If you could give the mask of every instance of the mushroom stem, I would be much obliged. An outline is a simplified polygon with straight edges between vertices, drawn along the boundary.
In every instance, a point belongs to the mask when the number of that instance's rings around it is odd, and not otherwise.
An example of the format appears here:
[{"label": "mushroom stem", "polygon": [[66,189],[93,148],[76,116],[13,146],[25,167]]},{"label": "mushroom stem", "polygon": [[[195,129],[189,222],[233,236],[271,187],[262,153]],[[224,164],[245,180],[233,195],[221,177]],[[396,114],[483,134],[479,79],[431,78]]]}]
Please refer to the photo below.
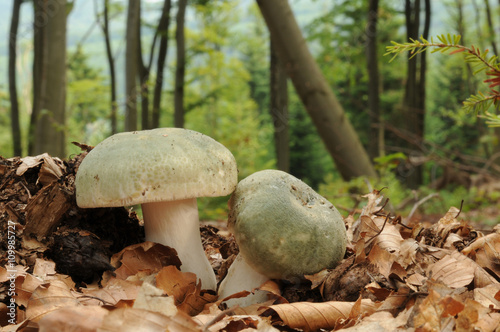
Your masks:
[{"label": "mushroom stem", "polygon": [[[219,299],[223,299],[233,294],[244,291],[252,291],[260,286],[270,279],[253,269],[244,259],[241,254],[238,254],[235,260],[229,268],[226,276],[220,285],[219,290]],[[228,307],[231,307],[238,304],[241,307],[245,307],[257,303],[263,302],[267,300],[267,292],[258,290],[257,290],[243,298],[236,298],[225,301]]]},{"label": "mushroom stem", "polygon": [[199,224],[197,202],[196,198],[175,201],[143,203],[142,206],[144,221],[146,240],[162,244],[176,249],[178,256],[182,264],[180,269],[184,272],[190,272],[195,273],[202,283],[202,288],[207,289],[216,290],[217,285],[215,274],[206,256],[202,245]]}]

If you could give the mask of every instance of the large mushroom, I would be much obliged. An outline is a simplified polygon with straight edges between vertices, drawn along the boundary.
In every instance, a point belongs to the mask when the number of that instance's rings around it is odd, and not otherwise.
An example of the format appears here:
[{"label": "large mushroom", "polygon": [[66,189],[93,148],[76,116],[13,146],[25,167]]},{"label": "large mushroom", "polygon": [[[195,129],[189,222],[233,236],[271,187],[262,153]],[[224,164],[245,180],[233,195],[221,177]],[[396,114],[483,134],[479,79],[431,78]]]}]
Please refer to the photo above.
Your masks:
[{"label": "large mushroom", "polygon": [[215,275],[202,247],[198,218],[197,197],[225,196],[233,192],[237,183],[237,167],[234,157],[228,149],[208,136],[191,130],[176,128],[161,128],[150,130],[130,132],[116,134],[104,140],[89,152],[80,165],[75,179],[77,205],[86,208],[127,206],[141,204],[143,214],[146,240],[163,244],[175,248],[182,263],[181,270],[195,273],[202,282],[202,288],[215,290],[217,286]]},{"label": "large mushroom", "polygon": [[[223,299],[230,295],[244,290],[251,291],[269,279],[288,279],[318,272],[323,269],[333,267],[344,257],[346,246],[346,231],[342,216],[332,204],[302,181],[285,172],[274,170],[265,170],[250,175],[239,183],[229,202],[230,210],[228,221],[229,229],[233,232],[240,251],[238,257],[230,267],[226,277],[219,287],[219,298]],[[265,300],[263,291],[242,299],[232,299],[227,301],[228,305],[238,304],[244,306]]]}]

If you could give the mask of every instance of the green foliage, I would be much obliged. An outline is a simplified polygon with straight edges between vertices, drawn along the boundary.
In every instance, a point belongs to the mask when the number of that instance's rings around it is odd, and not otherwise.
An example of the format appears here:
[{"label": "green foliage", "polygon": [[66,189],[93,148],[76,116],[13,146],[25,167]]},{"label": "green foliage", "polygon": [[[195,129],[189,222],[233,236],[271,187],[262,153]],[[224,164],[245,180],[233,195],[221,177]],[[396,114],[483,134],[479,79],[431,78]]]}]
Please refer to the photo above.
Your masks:
[{"label": "green foliage", "polygon": [[487,93],[479,92],[465,100],[463,104],[464,109],[468,111],[473,111],[477,113],[484,113],[483,117],[487,119],[487,123],[493,126],[500,126],[500,119],[487,111],[493,106],[497,109],[500,103],[500,93],[493,88],[500,85],[500,65],[497,55],[488,56],[489,50],[482,51],[475,46],[467,47],[459,44],[461,37],[457,35],[440,35],[436,37],[440,42],[435,42],[433,38],[429,41],[422,37],[418,40],[410,39],[410,42],[402,43],[392,42],[393,46],[387,46],[387,51],[386,55],[394,54],[393,59],[400,54],[407,52],[411,54],[410,59],[416,55],[432,48],[431,54],[437,52],[450,54],[463,53],[465,54],[464,60],[472,66],[475,75],[485,70],[487,75],[493,77],[483,81],[489,84],[490,89]]}]

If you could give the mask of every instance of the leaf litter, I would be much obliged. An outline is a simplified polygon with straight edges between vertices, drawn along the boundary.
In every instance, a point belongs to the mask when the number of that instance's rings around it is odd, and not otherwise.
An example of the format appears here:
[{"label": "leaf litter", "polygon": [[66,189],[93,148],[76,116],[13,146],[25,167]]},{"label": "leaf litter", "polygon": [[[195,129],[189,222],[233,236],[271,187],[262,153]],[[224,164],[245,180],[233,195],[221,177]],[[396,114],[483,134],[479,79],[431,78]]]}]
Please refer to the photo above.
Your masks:
[{"label": "leaf litter", "polygon": [[[35,157],[0,159],[0,224],[2,240],[0,270],[0,321],[3,331],[231,331],[257,330],[261,331],[298,330],[308,331],[331,330],[382,331],[500,331],[500,226],[496,226],[490,234],[483,234],[458,217],[461,210],[452,206],[437,223],[430,225],[405,220],[384,210],[384,197],[376,190],[364,196],[366,204],[358,215],[350,215],[345,218],[349,242],[344,260],[335,268],[292,280],[271,280],[259,288],[268,293],[268,301],[243,308],[227,308],[213,291],[204,290],[194,274],[179,271],[181,263],[173,249],[162,245],[144,241],[144,234],[137,216],[125,208],[101,209],[79,209],[75,204],[74,177],[85,152],[65,162],[45,154]],[[206,252],[220,282],[238,251],[234,239],[223,226],[202,226],[201,231]],[[15,252],[16,324],[9,324],[7,317],[8,292],[12,270],[7,259],[7,232],[9,221],[15,224],[16,247]],[[241,292],[232,296],[246,296],[249,292]]]}]

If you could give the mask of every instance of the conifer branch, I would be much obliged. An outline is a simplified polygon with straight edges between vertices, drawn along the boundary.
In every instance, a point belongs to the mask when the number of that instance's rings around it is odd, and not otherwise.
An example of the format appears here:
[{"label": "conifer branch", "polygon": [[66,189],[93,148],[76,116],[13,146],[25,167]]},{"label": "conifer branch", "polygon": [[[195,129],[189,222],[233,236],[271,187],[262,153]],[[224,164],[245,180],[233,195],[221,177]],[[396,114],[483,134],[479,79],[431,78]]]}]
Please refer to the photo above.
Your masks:
[{"label": "conifer branch", "polygon": [[418,40],[410,39],[410,42],[403,43],[399,43],[392,41],[392,46],[387,46],[385,55],[394,54],[390,61],[392,61],[399,55],[403,53],[410,52],[409,60],[418,54],[425,52],[428,49],[432,49],[431,53],[439,52],[445,54],[465,53],[464,60],[475,68],[474,75],[484,71],[489,78],[483,81],[489,85],[488,86],[490,90],[486,93],[477,92],[479,94],[471,96],[463,102],[464,109],[469,112],[474,111],[477,113],[481,112],[485,114],[480,117],[485,118],[490,126],[500,126],[500,116],[495,114],[488,113],[489,108],[493,106],[498,109],[500,102],[500,92],[494,89],[494,87],[500,86],[500,65],[497,55],[488,56],[489,50],[483,52],[472,44],[470,48],[460,44],[461,35],[438,35],[437,38],[439,42],[435,42],[433,38],[429,41],[422,37]]}]

